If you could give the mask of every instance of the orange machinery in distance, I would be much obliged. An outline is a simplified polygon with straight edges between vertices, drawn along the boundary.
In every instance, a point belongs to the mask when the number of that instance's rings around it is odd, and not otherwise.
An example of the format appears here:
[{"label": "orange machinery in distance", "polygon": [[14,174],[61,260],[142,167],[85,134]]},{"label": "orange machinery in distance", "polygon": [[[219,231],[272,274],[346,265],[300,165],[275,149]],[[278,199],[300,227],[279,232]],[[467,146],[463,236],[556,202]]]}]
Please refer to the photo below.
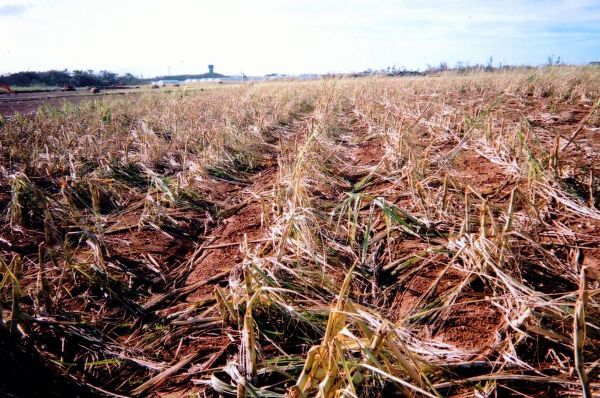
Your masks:
[{"label": "orange machinery in distance", "polygon": [[6,84],[0,83],[0,89],[3,89],[9,93],[14,93],[13,91],[10,87],[10,86]]}]

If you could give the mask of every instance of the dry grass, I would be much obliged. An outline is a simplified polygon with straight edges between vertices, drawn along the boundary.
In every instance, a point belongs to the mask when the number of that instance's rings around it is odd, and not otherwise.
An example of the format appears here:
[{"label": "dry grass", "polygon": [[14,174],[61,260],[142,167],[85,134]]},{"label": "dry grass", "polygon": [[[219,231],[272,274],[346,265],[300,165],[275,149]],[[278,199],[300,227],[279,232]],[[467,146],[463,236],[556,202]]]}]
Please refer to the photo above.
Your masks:
[{"label": "dry grass", "polygon": [[[0,121],[0,208],[4,221],[0,231],[2,329],[32,349],[14,348],[12,355],[26,355],[60,376],[101,395],[242,396],[288,397],[577,395],[599,393],[600,329],[600,186],[599,182],[600,72],[597,68],[557,67],[543,70],[393,79],[382,78],[232,86],[201,92],[174,92],[42,110],[35,115]],[[11,393],[27,388],[6,382]]]}]

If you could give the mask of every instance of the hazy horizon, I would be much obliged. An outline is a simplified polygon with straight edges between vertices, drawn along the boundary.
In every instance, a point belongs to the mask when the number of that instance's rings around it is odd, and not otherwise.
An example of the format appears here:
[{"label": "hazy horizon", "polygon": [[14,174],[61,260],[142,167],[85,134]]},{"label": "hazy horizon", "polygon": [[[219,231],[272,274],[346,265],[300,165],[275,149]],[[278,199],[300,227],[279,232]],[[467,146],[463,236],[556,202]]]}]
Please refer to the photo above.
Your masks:
[{"label": "hazy horizon", "polygon": [[426,1],[415,4],[386,0],[371,2],[360,0],[318,2],[259,1],[252,4],[236,1],[176,1],[168,3],[159,1],[81,1],[73,4],[66,0],[0,0],[0,66],[0,74],[26,70],[79,69],[107,70],[147,77],[166,75],[206,73],[208,64],[215,64],[215,73],[262,75],[270,73],[294,74],[362,71],[368,68],[381,69],[390,66],[409,69],[421,69],[444,62],[453,67],[458,62],[485,64],[491,56],[495,64],[541,65],[550,55],[566,63],[581,64],[600,59],[600,4],[594,1],[501,1],[490,4],[463,0],[447,2]]}]

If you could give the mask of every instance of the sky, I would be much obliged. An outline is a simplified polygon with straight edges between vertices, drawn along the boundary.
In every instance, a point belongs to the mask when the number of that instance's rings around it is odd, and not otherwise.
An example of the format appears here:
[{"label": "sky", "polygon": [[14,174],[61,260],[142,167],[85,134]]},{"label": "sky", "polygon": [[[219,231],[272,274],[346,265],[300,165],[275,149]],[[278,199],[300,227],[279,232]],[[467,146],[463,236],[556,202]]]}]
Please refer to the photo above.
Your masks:
[{"label": "sky", "polygon": [[422,70],[443,61],[452,66],[459,62],[472,64],[485,63],[492,57],[494,64],[537,65],[545,63],[550,55],[567,63],[581,64],[600,59],[600,0],[594,0],[479,0],[414,1],[402,0],[47,0],[0,0],[0,74],[25,70],[74,69],[108,70],[148,77],[169,74],[205,73],[209,64],[215,64],[215,72],[227,74],[263,75],[270,73],[294,74],[362,71],[368,68],[379,69],[391,66]]}]

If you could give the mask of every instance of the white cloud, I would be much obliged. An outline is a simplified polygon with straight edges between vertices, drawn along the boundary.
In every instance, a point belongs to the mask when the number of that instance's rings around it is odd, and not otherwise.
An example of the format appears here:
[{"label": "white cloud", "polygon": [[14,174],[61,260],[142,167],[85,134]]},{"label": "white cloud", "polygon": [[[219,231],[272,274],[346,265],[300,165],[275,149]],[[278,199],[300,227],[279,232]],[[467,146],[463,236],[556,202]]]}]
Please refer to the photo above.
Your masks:
[{"label": "white cloud", "polygon": [[[565,61],[584,62],[600,57],[600,50],[593,40],[600,40],[600,8],[594,1],[580,0],[571,1],[539,0],[532,1],[502,0],[495,3],[463,0],[449,1],[341,0],[323,1],[261,0],[257,1],[175,0],[170,1],[64,0],[0,0],[0,73],[18,70],[56,68],[107,69],[153,75],[166,73],[169,65],[172,73],[189,73],[205,71],[207,63],[215,63],[220,72],[260,74],[272,72],[296,73],[359,70],[370,67],[384,67],[392,64],[415,68],[445,60],[452,64],[458,61],[483,62],[491,55],[505,63],[541,63],[551,54],[561,55]],[[2,8],[8,9],[11,16],[2,16]]]}]

